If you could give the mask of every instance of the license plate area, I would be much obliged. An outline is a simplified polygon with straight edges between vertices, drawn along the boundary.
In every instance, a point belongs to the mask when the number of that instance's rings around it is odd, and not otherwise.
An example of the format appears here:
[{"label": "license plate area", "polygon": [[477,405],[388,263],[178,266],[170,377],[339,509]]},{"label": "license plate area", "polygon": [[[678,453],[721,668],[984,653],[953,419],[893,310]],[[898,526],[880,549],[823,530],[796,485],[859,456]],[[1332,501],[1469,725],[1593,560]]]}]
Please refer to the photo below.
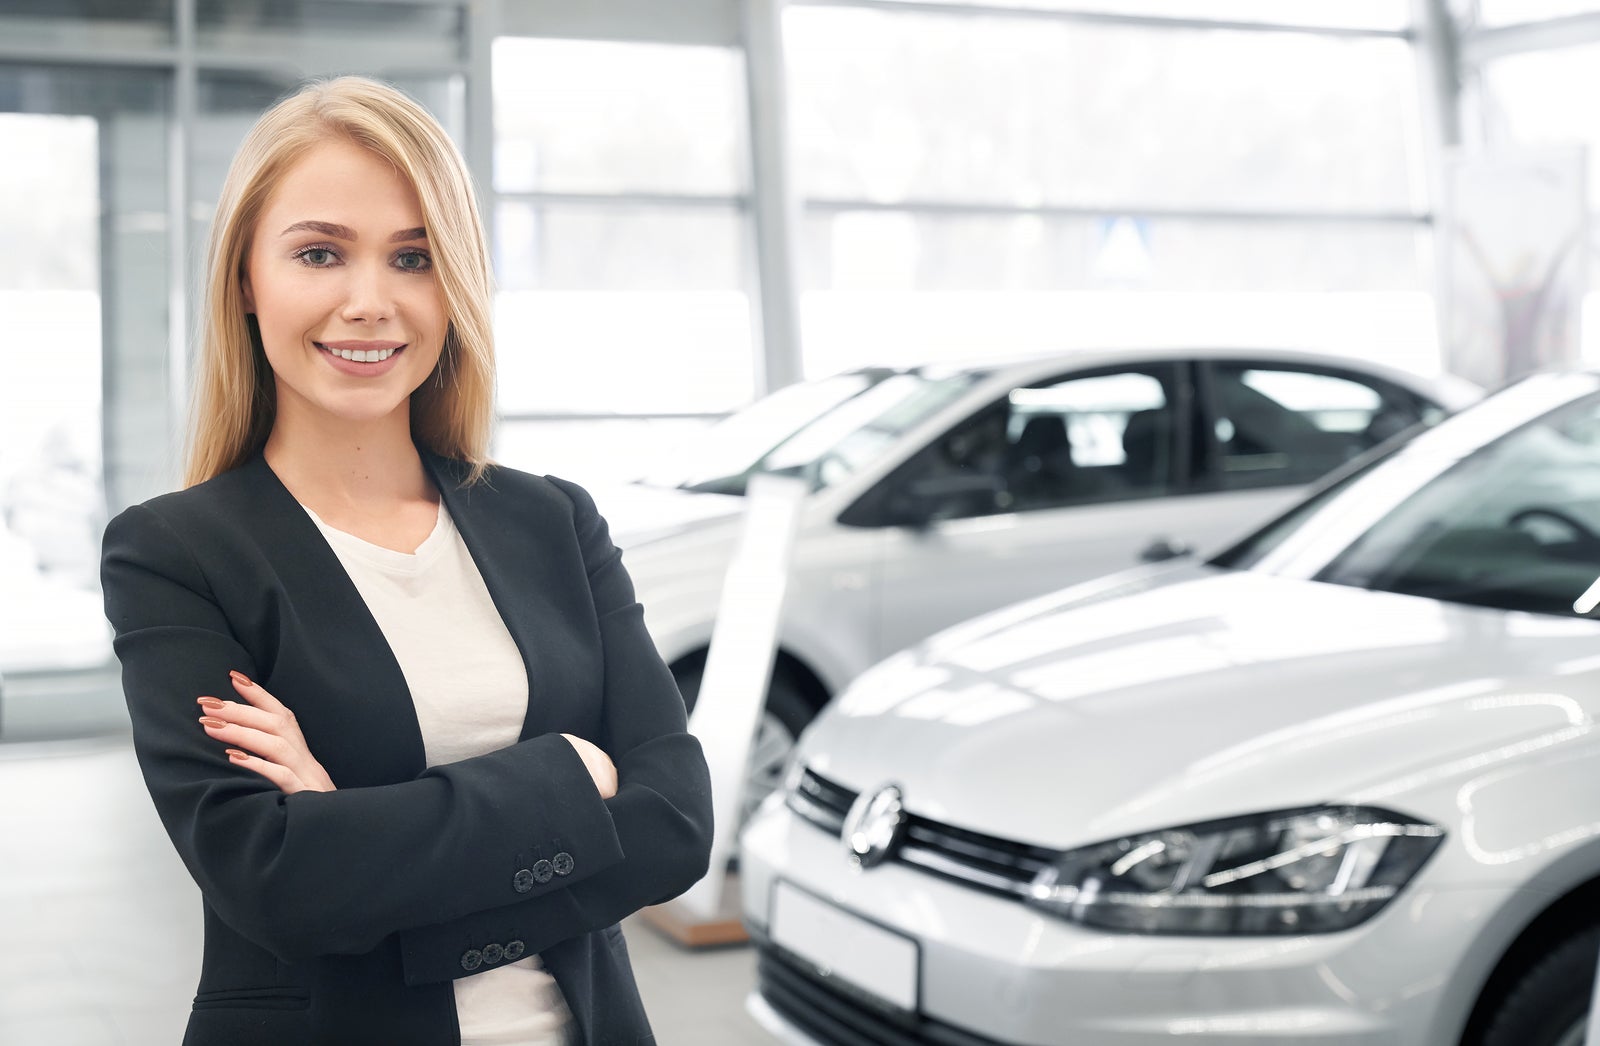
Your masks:
[{"label": "license plate area", "polygon": [[831,904],[781,879],[772,886],[768,928],[772,942],[812,967],[825,979],[834,981],[880,1007],[903,1014],[915,1013],[919,1004],[919,946],[915,940]]}]

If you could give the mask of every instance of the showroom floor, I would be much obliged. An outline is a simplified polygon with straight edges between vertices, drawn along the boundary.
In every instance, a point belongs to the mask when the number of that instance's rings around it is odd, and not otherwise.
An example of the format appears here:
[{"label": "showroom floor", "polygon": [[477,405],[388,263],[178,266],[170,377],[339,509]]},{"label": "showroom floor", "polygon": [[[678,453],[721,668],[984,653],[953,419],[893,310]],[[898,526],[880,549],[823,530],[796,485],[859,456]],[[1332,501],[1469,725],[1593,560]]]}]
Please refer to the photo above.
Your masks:
[{"label": "showroom floor", "polygon": [[[197,893],[161,829],[144,789],[125,734],[89,740],[0,742],[0,926],[0,1042],[82,1046],[170,1046],[179,1041],[199,966],[200,908]],[[636,919],[625,926],[638,979],[659,1040],[663,1045],[746,1046],[772,1042],[743,1011],[743,1000],[753,980],[753,957],[748,948],[687,952]]]}]

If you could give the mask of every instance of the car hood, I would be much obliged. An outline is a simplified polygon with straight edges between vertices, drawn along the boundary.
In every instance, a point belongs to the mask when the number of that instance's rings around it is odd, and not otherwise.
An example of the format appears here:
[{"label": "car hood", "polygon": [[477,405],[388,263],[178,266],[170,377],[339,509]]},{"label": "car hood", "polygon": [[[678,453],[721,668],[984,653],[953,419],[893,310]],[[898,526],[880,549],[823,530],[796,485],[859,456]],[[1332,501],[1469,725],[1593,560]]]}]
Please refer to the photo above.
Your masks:
[{"label": "car hood", "polygon": [[1476,608],[1340,586],[1197,566],[1122,583],[1095,583],[957,627],[866,672],[806,731],[799,756],[814,771],[855,790],[896,782],[914,814],[1004,837],[1061,849],[1138,831],[1263,810],[1338,801],[1398,806],[1415,792],[1586,729],[1600,690],[1600,623]]},{"label": "car hood", "polygon": [[677,488],[650,487],[636,482],[595,489],[591,492],[602,515],[606,518],[614,543],[624,550],[701,527],[710,523],[732,519],[744,511],[746,500],[741,496],[687,491]]}]

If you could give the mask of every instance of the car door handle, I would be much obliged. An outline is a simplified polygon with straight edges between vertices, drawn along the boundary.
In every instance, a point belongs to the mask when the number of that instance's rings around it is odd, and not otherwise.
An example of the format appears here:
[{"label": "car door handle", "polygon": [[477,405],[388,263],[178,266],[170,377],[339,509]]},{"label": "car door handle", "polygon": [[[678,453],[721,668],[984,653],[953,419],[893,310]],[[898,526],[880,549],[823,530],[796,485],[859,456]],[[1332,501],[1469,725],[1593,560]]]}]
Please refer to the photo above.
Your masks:
[{"label": "car door handle", "polygon": [[1142,562],[1151,563],[1160,562],[1193,554],[1193,547],[1183,541],[1175,541],[1166,537],[1157,537],[1141,551],[1139,558]]}]

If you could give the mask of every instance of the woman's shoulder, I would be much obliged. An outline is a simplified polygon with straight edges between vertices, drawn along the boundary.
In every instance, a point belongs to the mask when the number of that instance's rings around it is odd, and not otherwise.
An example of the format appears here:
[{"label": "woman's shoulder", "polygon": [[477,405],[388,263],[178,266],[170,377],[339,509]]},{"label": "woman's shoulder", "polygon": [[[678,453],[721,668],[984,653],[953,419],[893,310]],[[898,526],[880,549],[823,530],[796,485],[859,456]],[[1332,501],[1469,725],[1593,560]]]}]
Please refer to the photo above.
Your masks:
[{"label": "woman's shoulder", "polygon": [[477,482],[468,483],[471,467],[467,462],[431,455],[437,479],[452,484],[469,498],[483,497],[495,500],[551,507],[583,515],[596,513],[594,500],[583,486],[573,481],[552,475],[543,475],[517,469],[498,463],[490,463]]},{"label": "woman's shoulder", "polygon": [[172,542],[196,553],[212,550],[223,556],[236,556],[247,546],[275,540],[274,535],[292,531],[302,518],[309,527],[309,519],[278,481],[259,454],[240,465],[203,482],[128,506],[109,521],[102,544],[106,548],[125,545],[143,547],[154,541]]},{"label": "woman's shoulder", "polygon": [[276,481],[260,456],[256,455],[240,465],[198,484],[155,496],[125,509],[123,515],[151,515],[161,518],[170,525],[199,524],[218,517],[231,517],[241,512],[249,512],[252,503],[258,503],[264,495],[270,496],[272,486]]}]

